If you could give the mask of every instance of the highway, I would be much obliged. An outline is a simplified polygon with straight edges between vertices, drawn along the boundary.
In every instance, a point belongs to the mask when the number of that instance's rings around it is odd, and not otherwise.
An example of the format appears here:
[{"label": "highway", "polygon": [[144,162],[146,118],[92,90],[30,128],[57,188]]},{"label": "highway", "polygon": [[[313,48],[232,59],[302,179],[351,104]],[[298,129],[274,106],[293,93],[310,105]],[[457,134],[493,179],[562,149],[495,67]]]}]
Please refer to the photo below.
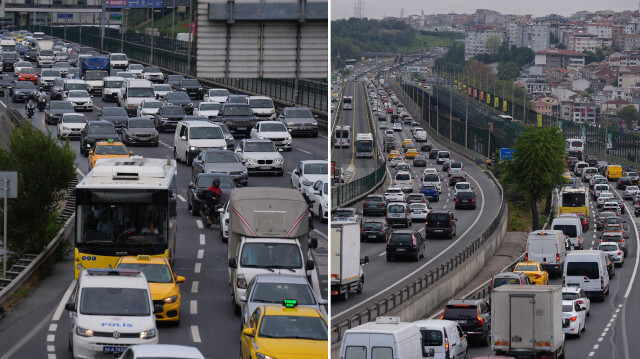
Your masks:
[{"label": "highway", "polygon": [[[501,199],[499,192],[492,180],[474,163],[452,154],[453,159],[461,161],[468,176],[468,180],[475,189],[478,202],[477,210],[460,209],[455,211],[453,201],[453,188],[448,186],[448,177],[446,172],[440,172],[440,178],[442,182],[442,191],[439,202],[429,203],[433,210],[452,210],[457,220],[457,236],[452,239],[426,239],[426,257],[417,262],[401,261],[386,262],[385,242],[365,242],[361,244],[361,257],[368,256],[371,262],[364,268],[365,278],[365,286],[362,294],[352,293],[347,301],[342,301],[332,298],[331,307],[332,323],[336,323],[364,309],[368,306],[395,291],[436,267],[458,252],[472,240],[479,236],[498,213]],[[420,184],[423,167],[412,168],[414,177],[413,193],[417,192]],[[400,132],[395,133],[395,142],[400,146],[404,138],[413,138],[407,126]],[[413,222],[412,229],[419,229],[424,236],[424,223],[418,220]],[[435,164],[435,160],[428,160],[427,167],[434,167],[441,171],[442,166]],[[440,149],[445,149],[444,145],[432,141],[430,136],[429,141]],[[373,218],[384,221],[384,217],[368,217],[363,217],[363,222]],[[390,176],[396,171],[392,168],[388,168]],[[378,140],[382,143],[382,131],[380,131]],[[412,165],[412,159],[407,161]]]},{"label": "highway", "polygon": [[[192,216],[187,210],[187,185],[190,180],[191,170],[184,163],[178,162],[178,240],[174,268],[175,273],[186,277],[186,282],[181,284],[181,322],[179,326],[158,325],[160,343],[196,346],[208,358],[224,358],[239,357],[240,318],[234,314],[228,287],[226,243],[221,242],[218,224],[204,229],[200,218]],[[63,309],[74,282],[72,261],[68,258],[50,270],[50,275],[42,280],[37,290],[22,303],[29,308],[18,307],[0,322],[0,332],[3,338],[0,342],[0,358],[71,358],[71,352],[67,349],[69,325],[68,314]],[[326,159],[327,138],[324,132],[318,138],[293,137],[294,150],[290,152],[283,152],[285,177],[269,176],[251,176],[248,182],[250,187],[265,186],[290,187],[289,176],[299,161],[307,159]],[[327,298],[327,223],[314,222],[316,230],[310,235],[318,239],[319,247],[313,253],[317,269],[317,276],[313,278],[313,287],[323,298]],[[160,145],[156,147],[130,147],[134,154],[146,157],[164,158],[173,154],[173,133],[160,133]],[[88,160],[79,153],[79,140],[70,140],[72,148],[77,152],[78,175],[82,176],[88,172]],[[36,112],[31,122],[34,126],[55,136],[55,126],[44,124],[44,112]],[[85,113],[89,120],[95,120],[100,108],[117,105],[113,103],[103,103],[98,95],[93,98],[95,106],[94,112]],[[24,103],[15,104],[5,99],[0,101],[0,110],[8,107],[18,109],[24,114]]]}]

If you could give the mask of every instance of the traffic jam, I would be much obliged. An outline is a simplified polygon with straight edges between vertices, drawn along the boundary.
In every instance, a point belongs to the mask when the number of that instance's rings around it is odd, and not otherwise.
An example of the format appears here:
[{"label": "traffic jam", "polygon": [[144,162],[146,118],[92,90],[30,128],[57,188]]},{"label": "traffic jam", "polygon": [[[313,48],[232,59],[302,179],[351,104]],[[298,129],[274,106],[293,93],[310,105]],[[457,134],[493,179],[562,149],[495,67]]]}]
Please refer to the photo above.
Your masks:
[{"label": "traffic jam", "polygon": [[[326,157],[326,141],[315,114],[305,106],[278,107],[270,97],[234,93],[225,88],[207,87],[197,79],[166,73],[157,66],[134,63],[123,53],[103,54],[90,48],[39,33],[1,31],[3,73],[0,77],[0,90],[4,93],[6,105],[17,109],[35,125],[78,151],[77,163],[80,180],[75,192],[78,223],[74,244],[75,280],[63,301],[69,328],[56,329],[68,354],[55,350],[59,357],[88,358],[129,358],[152,357],[176,350],[192,358],[214,357],[215,351],[202,336],[222,325],[235,339],[221,338],[223,358],[240,353],[241,358],[327,358],[328,328],[324,264],[315,263],[313,253],[318,247],[318,236],[325,236],[328,213],[328,163]],[[198,292],[197,276],[208,264],[202,261],[204,251],[225,257],[223,269],[199,280],[201,293],[208,283],[229,282],[227,293],[207,288],[206,297],[231,297],[235,326],[226,319],[214,324],[193,314]],[[211,306],[204,298],[200,308]],[[193,275],[184,274],[189,267]]]}]

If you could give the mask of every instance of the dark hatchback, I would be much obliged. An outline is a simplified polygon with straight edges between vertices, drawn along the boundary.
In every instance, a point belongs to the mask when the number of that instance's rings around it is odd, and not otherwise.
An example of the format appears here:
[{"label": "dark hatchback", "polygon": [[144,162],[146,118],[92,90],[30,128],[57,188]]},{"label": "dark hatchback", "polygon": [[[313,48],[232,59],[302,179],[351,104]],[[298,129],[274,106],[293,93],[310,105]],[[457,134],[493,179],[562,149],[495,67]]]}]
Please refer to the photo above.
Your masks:
[{"label": "dark hatchback", "polygon": [[103,120],[111,122],[118,131],[121,131],[127,122],[129,117],[125,109],[121,107],[104,107],[100,113],[97,117],[98,120]]},{"label": "dark hatchback", "polygon": [[375,194],[371,194],[373,195],[368,195],[365,199],[363,203],[363,215],[367,216],[368,215],[386,215],[387,203],[383,195]]},{"label": "dark hatchback", "polygon": [[626,189],[627,186],[632,185],[637,185],[638,183],[636,180],[634,184],[634,182],[632,178],[630,177],[621,177],[617,180],[616,187],[617,189],[621,189],[622,190]]},{"label": "dark hatchback", "polygon": [[181,106],[173,105],[163,105],[154,116],[154,123],[158,131],[161,132],[165,131],[165,129],[170,128],[175,129],[177,126],[177,122],[181,120],[185,117],[185,110]]},{"label": "dark hatchback", "polygon": [[386,257],[388,262],[394,259],[404,259],[406,258],[411,259],[417,262],[419,258],[425,256],[425,241],[421,234],[416,230],[399,230],[393,232],[388,238],[386,248]]},{"label": "dark hatchback", "polygon": [[467,336],[468,340],[476,343],[482,346],[488,346],[490,342],[491,312],[491,307],[486,299],[475,299],[469,300],[455,299],[448,302],[440,319],[456,321]]},{"label": "dark hatchback", "polygon": [[145,145],[149,145],[157,147],[159,143],[159,135],[157,130],[155,127],[153,120],[146,117],[132,117],[134,118],[129,118],[122,129],[122,139],[124,144],[128,146],[134,144]]},{"label": "dark hatchback", "polygon": [[441,150],[433,148],[432,148],[429,153],[429,159],[437,159],[438,152]]},{"label": "dark hatchback", "polygon": [[13,86],[10,91],[10,95],[13,103],[20,102],[27,102],[27,100],[30,96],[34,96],[37,92],[37,88],[32,82],[28,81],[20,81],[18,82],[14,82]]},{"label": "dark hatchback", "polygon": [[229,194],[232,189],[243,186],[238,186],[230,175],[218,173],[201,173],[196,176],[195,181],[191,181],[188,185],[187,192],[188,210],[192,215],[197,216],[202,208],[203,202],[204,194],[216,178],[220,180],[220,188],[222,192],[222,199],[220,204],[224,204],[229,197]]},{"label": "dark hatchback", "polygon": [[10,91],[11,86],[13,85],[13,81],[10,75],[6,74],[0,74],[0,93],[2,93],[2,96],[6,96]]},{"label": "dark hatchback", "polygon": [[89,121],[85,127],[81,132],[81,136],[80,151],[85,157],[88,156],[88,152],[93,149],[96,142],[112,140],[115,141],[119,141],[118,133],[112,123],[107,121]]},{"label": "dark hatchback", "polygon": [[178,87],[179,91],[186,92],[190,98],[198,99],[202,100],[204,96],[204,90],[200,82],[196,79],[184,79],[180,81]]},{"label": "dark hatchback", "polygon": [[466,175],[462,174],[453,174],[449,179],[449,186],[455,186],[456,183],[461,182],[466,182]]},{"label": "dark hatchback", "polygon": [[426,152],[430,152],[431,151],[433,146],[429,143],[428,142],[426,143],[422,143],[420,147],[420,151]]},{"label": "dark hatchback", "polygon": [[427,216],[425,224],[425,232],[426,238],[445,237],[452,239],[456,234],[456,219],[451,211],[431,211]]},{"label": "dark hatchback", "polygon": [[67,101],[57,101],[52,101],[46,106],[45,113],[45,124],[57,124],[60,119],[64,113],[74,113],[75,111],[71,102]]},{"label": "dark hatchback", "polygon": [[416,167],[426,167],[427,163],[427,160],[425,156],[424,156],[418,155],[420,156],[416,156],[413,160],[413,166]]},{"label": "dark hatchback", "polygon": [[391,229],[385,221],[375,220],[367,220],[363,225],[361,229],[360,238],[361,241],[375,240],[378,241],[386,241],[391,232]]},{"label": "dark hatchback", "polygon": [[455,199],[455,209],[460,209],[465,208],[472,209],[476,209],[477,204],[476,199],[476,194],[472,191],[461,191],[456,194]]},{"label": "dark hatchback", "polygon": [[191,115],[193,114],[194,107],[193,103],[191,99],[187,93],[182,91],[174,91],[166,94],[164,102],[167,105],[176,105],[181,106],[184,110],[186,114]]}]

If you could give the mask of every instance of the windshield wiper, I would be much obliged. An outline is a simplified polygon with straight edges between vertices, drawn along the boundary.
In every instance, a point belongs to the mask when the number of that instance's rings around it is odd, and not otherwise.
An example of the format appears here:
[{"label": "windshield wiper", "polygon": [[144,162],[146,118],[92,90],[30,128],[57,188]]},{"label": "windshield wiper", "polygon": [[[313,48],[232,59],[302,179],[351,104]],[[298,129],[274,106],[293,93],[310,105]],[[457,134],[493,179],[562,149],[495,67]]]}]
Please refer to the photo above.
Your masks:
[{"label": "windshield wiper", "polygon": [[279,269],[287,269],[294,273],[295,273],[295,270],[289,267],[288,267],[277,265],[273,266],[269,266],[264,268],[274,271],[272,268]]}]

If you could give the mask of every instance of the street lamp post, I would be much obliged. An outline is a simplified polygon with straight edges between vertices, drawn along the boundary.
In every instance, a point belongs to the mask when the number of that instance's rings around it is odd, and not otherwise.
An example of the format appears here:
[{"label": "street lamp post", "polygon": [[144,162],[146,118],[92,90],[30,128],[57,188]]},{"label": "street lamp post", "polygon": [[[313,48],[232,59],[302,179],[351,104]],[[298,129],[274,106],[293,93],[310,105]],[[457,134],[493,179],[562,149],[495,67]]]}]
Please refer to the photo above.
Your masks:
[{"label": "street lamp post", "polygon": [[155,34],[154,27],[154,22],[155,4],[155,0],[151,0],[152,4],[151,13],[151,31],[150,38],[151,36],[150,45],[150,52],[149,63],[153,64],[154,46],[154,32]]}]

